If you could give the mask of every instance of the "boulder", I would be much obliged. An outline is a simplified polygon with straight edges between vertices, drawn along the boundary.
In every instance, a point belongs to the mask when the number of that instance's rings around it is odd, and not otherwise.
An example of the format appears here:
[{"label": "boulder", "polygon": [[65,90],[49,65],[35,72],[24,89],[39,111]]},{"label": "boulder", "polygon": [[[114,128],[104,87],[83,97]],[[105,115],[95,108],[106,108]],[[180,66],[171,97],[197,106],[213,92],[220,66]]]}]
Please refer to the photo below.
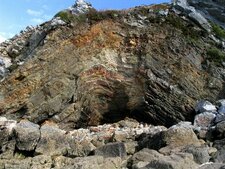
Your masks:
[{"label": "boulder", "polygon": [[144,166],[147,168],[156,169],[189,169],[196,169],[198,165],[194,162],[193,157],[191,154],[185,153],[180,153],[176,154],[173,154],[169,156],[165,156],[160,158],[156,160],[151,161],[148,165]]},{"label": "boulder", "polygon": [[39,131],[40,126],[38,125],[25,120],[17,124],[15,128],[14,129],[15,136],[16,142],[16,148],[17,146],[18,150],[25,151],[33,151],[36,147],[41,135],[40,130]]},{"label": "boulder", "polygon": [[222,121],[216,124],[215,133],[216,134],[215,137],[218,138],[224,138],[225,136],[225,121]]},{"label": "boulder", "polygon": [[147,168],[156,169],[168,169],[166,168],[175,169],[195,169],[197,166],[198,165],[194,162],[193,157],[191,154],[185,153],[179,153],[173,154],[166,156],[163,155],[154,150],[146,149],[144,149],[140,151],[136,153],[135,153],[131,159],[132,167],[134,169],[149,169]]},{"label": "boulder", "polygon": [[202,129],[206,129],[210,127],[210,125],[211,127],[216,117],[217,116],[213,113],[209,112],[203,112],[203,113],[196,115],[194,121],[194,126],[196,127],[200,127]]},{"label": "boulder", "polygon": [[132,163],[132,167],[135,168],[140,168],[142,165],[142,167],[148,164],[152,161],[157,160],[163,157],[163,155],[154,150],[148,149],[149,148],[145,148],[141,150],[133,155],[130,162]]},{"label": "boulder", "polygon": [[214,141],[213,146],[214,147],[218,150],[217,151],[212,157],[213,161],[219,163],[225,163],[225,139],[220,139],[222,140],[218,140]]},{"label": "boulder", "polygon": [[192,146],[187,146],[184,150],[184,152],[191,153],[193,156],[194,157],[194,161],[199,164],[201,164],[209,162],[210,159],[209,152],[208,153],[209,148],[204,146],[198,147],[194,146],[190,145]]},{"label": "boulder", "polygon": [[[157,133],[152,135],[153,134],[148,134],[139,140],[139,149],[146,148],[154,149],[156,150],[160,150],[165,153],[176,148],[184,147],[188,145],[199,145],[201,144],[198,139],[192,128],[188,127],[181,127],[180,124],[179,125],[175,125],[169,128],[168,130]],[[162,149],[163,147],[163,151]]]},{"label": "boulder", "polygon": [[175,125],[171,127],[166,131],[165,131],[163,135],[163,139],[167,146],[174,147],[184,146],[191,145],[200,145],[200,143],[196,135],[193,130],[189,128],[181,127]]},{"label": "boulder", "polygon": [[42,125],[40,130],[41,134],[41,137],[39,141],[35,150],[35,154],[46,155],[67,155],[69,149],[70,151],[71,152],[76,152],[77,148],[76,150],[77,147],[75,146],[75,140],[73,143],[73,141],[71,137],[69,137],[66,135],[66,131],[64,131],[60,129],[55,125],[50,123],[51,124],[44,124],[43,127]]},{"label": "boulder", "polygon": [[116,157],[125,158],[127,156],[126,151],[126,149],[124,143],[118,142],[114,142],[116,143],[109,143],[101,147],[97,148],[94,152],[95,155],[102,156],[106,158],[107,157]]},{"label": "boulder", "polygon": [[209,102],[209,101],[202,100],[198,102],[195,107],[195,111],[198,113],[211,112],[216,112],[217,111],[216,106]]},{"label": "boulder", "polygon": [[106,169],[104,168],[110,169],[114,169],[121,168],[122,161],[119,157],[115,158],[104,158],[101,156],[92,156],[80,158],[73,158],[75,159],[68,158],[61,156],[57,157],[56,157],[54,165],[55,167],[55,169],[67,168],[68,169],[81,169],[79,168],[86,169],[95,169],[93,168],[100,169]]},{"label": "boulder", "polygon": [[225,120],[225,114],[223,113],[218,113],[217,112],[216,117],[214,121],[215,125],[216,124]]}]

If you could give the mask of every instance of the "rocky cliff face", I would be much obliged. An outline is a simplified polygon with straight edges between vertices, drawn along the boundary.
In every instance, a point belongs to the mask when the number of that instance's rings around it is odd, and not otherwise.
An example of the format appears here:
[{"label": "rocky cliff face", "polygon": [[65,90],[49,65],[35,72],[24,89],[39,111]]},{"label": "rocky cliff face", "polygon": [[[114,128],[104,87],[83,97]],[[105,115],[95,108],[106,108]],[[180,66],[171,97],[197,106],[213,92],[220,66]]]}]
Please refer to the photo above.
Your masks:
[{"label": "rocky cliff face", "polygon": [[[208,35],[191,20],[184,20],[173,12],[163,15],[161,11],[168,11],[170,7],[166,5],[156,7],[142,7],[120,12],[118,11],[98,12],[91,9],[89,13],[74,16],[67,11],[58,15],[63,21],[56,24],[52,21],[45,23],[39,27],[31,30],[15,39],[12,44],[4,46],[2,54],[4,59],[11,59],[12,65],[4,72],[10,72],[1,83],[1,94],[0,106],[1,114],[14,119],[25,118],[40,124],[46,120],[51,119],[57,123],[73,128],[83,126],[100,124],[105,122],[122,120],[126,116],[154,124],[161,124],[169,126],[185,119],[191,119],[193,107],[196,100],[207,97],[217,99],[223,96],[223,67],[215,67],[207,65],[207,70],[203,69],[203,65],[207,58],[206,50],[212,46]],[[217,69],[219,73],[215,75],[208,69]]]},{"label": "rocky cliff face", "polygon": [[222,0],[192,0],[188,0],[189,4],[193,6],[199,11],[208,19],[215,23],[216,23],[220,25],[224,28],[225,28],[225,11],[224,13],[225,2]]},{"label": "rocky cliff face", "polygon": [[[37,167],[38,158],[45,159],[47,165],[63,168],[63,160],[68,166],[79,167],[79,165],[88,167],[84,159],[78,160],[76,165],[67,158],[91,155],[96,148],[114,140],[128,142],[130,133],[125,140],[113,139],[115,132],[104,136],[104,144],[94,142],[94,136],[78,150],[80,143],[74,142],[75,136],[67,133],[82,127],[85,128],[102,124],[117,122],[127,117],[142,122],[154,125],[162,125],[169,127],[181,121],[193,121],[195,113],[194,106],[198,100],[207,99],[213,101],[224,98],[224,86],[225,74],[224,63],[225,59],[223,38],[219,36],[218,32],[214,32],[209,22],[190,4],[185,1],[174,1],[173,6],[166,4],[138,7],[122,11],[97,11],[83,1],[79,1],[68,10],[61,11],[51,20],[35,28],[28,28],[12,39],[0,44],[0,69],[1,73],[0,94],[0,115],[10,119],[9,124],[14,123],[14,127],[8,126],[8,122],[5,118],[2,131],[6,137],[2,138],[1,152],[8,152],[10,159],[19,153],[31,158],[29,164]],[[192,168],[198,166],[188,154],[168,156],[169,149],[163,149],[163,156],[154,152],[156,156],[163,159],[159,164],[165,166],[170,159],[176,158],[179,162],[179,166],[189,163]],[[146,147],[145,141],[159,136],[154,133],[141,140],[137,147],[141,149]],[[140,164],[134,158],[132,164],[136,168],[144,166],[154,167],[154,161]],[[201,145],[189,125],[188,133],[192,139],[191,143]],[[104,166],[107,161],[100,157],[92,159],[95,163]],[[166,142],[167,136],[159,137],[163,141],[156,150],[171,144]],[[117,154],[125,154],[124,145],[118,144],[110,147],[118,146]],[[104,147],[96,151],[96,155],[105,156],[104,151],[111,148]],[[120,165],[124,159],[124,155],[114,164]],[[171,129],[172,134],[178,132],[181,136],[184,129],[175,132]],[[134,141],[141,135],[137,134],[130,139]],[[44,145],[50,140],[56,144]],[[168,165],[175,167],[178,163],[174,162]],[[134,147],[131,154],[138,151]],[[35,135],[24,140],[22,140],[30,135]],[[63,144],[67,144],[65,150]],[[50,154],[46,153],[47,148]],[[59,134],[59,138],[54,137]]]}]

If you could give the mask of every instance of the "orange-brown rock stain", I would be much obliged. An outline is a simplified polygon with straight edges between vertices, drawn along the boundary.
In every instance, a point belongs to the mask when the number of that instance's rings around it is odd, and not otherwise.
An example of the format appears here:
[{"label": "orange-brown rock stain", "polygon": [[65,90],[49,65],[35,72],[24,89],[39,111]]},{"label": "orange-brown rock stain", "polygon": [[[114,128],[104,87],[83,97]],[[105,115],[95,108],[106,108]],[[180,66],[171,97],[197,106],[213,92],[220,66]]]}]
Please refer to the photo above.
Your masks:
[{"label": "orange-brown rock stain", "polygon": [[119,24],[111,21],[110,20],[106,20],[93,25],[90,29],[90,30],[83,34],[77,36],[72,39],[72,43],[77,47],[83,47],[90,46],[94,48],[119,48],[123,40],[120,36],[115,33],[119,30]]}]

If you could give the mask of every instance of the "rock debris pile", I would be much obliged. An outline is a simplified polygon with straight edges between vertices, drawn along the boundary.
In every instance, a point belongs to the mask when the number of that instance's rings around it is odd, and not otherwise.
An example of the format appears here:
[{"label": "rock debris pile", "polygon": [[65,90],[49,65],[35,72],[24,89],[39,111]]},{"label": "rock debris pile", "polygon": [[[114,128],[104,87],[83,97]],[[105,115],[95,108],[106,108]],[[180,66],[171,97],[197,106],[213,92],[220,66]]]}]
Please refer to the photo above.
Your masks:
[{"label": "rock debris pile", "polygon": [[[67,131],[60,129],[54,122],[47,122],[40,126],[26,120],[22,120],[18,122],[1,117],[0,122],[0,168],[42,168],[46,169],[55,168],[78,168],[81,166],[85,169],[90,169],[94,166],[103,169],[107,163],[109,169],[120,168],[131,168],[136,169],[151,168],[156,169],[169,167],[173,169],[189,169],[206,168],[210,166],[219,168],[225,165],[221,164],[225,158],[220,156],[223,149],[220,142],[213,145],[198,138],[194,131],[196,130],[196,125],[192,125],[191,122],[182,122],[169,128],[161,126],[154,126],[146,124],[142,124],[132,119],[126,119],[114,124],[108,124],[97,126],[91,126],[86,129],[81,128],[76,130]],[[202,104],[201,109],[208,108],[207,104]]]}]

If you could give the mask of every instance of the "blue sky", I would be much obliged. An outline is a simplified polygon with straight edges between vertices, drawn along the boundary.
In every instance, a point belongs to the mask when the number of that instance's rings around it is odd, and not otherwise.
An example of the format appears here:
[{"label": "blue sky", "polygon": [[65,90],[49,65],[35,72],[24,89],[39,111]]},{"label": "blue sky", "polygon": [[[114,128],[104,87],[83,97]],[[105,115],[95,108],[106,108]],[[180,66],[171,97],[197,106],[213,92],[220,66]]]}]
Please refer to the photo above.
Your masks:
[{"label": "blue sky", "polygon": [[[0,0],[0,42],[15,35],[17,33],[18,33],[28,25],[32,25],[34,26],[39,24],[50,19],[59,11],[67,8],[75,3],[75,0]],[[170,0],[86,0],[89,2],[97,9],[122,9],[136,6],[140,5],[155,4],[165,2],[170,2]]]}]

